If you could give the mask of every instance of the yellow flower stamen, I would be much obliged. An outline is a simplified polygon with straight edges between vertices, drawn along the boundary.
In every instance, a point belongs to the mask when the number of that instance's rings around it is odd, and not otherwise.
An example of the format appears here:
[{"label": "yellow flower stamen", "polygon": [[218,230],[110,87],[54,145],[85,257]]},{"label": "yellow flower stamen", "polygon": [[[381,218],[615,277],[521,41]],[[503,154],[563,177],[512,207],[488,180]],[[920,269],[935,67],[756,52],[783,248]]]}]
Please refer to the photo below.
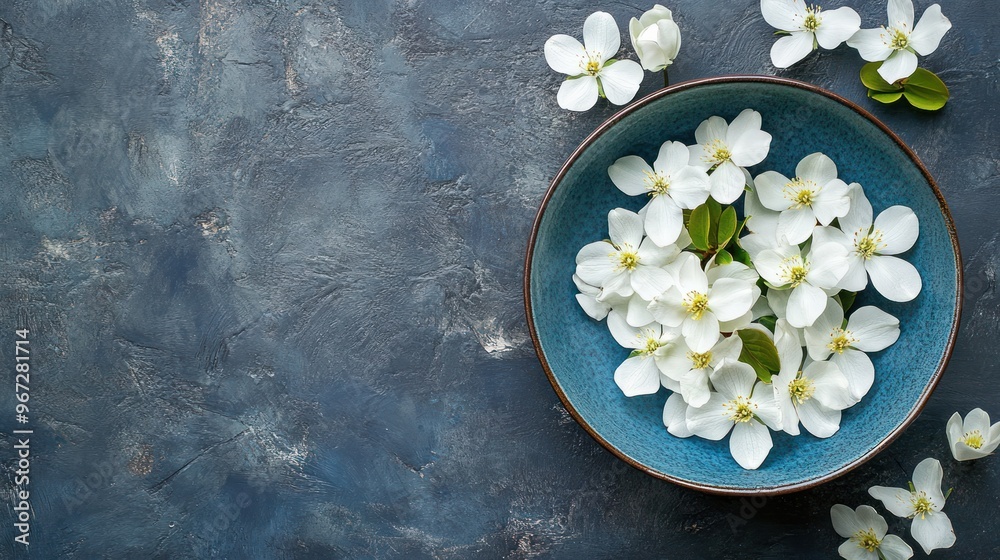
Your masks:
[{"label": "yellow flower stamen", "polygon": [[830,335],[831,339],[827,346],[828,349],[839,354],[843,354],[846,349],[850,347],[853,343],[858,342],[858,339],[854,338],[851,331],[840,328],[836,328],[831,331]]},{"label": "yellow flower stamen", "polygon": [[805,281],[809,270],[809,264],[803,260],[801,256],[793,256],[785,259],[779,267],[780,276],[793,288],[798,286]]},{"label": "yellow flower stamen", "polygon": [[705,156],[702,158],[708,162],[720,164],[731,159],[732,153],[722,139],[716,139],[704,145]]},{"label": "yellow flower stamen", "polygon": [[801,377],[802,373],[800,370],[797,378],[791,381],[788,386],[788,390],[791,398],[799,404],[801,404],[811,398],[815,390],[813,381],[807,378]]},{"label": "yellow flower stamen", "polygon": [[806,10],[806,15],[803,22],[803,28],[808,31],[815,32],[818,28],[822,19],[819,15],[821,8],[817,6],[809,6]]},{"label": "yellow flower stamen", "polygon": [[963,438],[959,440],[974,449],[980,449],[985,444],[985,440],[980,431],[981,430],[973,430],[973,431],[965,433]]},{"label": "yellow flower stamen", "polygon": [[710,309],[708,306],[709,302],[707,295],[694,291],[690,291],[685,297],[682,304],[687,310],[692,319],[696,320],[700,320],[703,314]]},{"label": "yellow flower stamen", "polygon": [[751,421],[754,416],[754,405],[745,397],[740,396],[728,402],[724,406],[727,414],[732,421],[736,423],[743,423]]},{"label": "yellow flower stamen", "polygon": [[783,191],[783,196],[791,202],[789,209],[797,209],[804,206],[810,208],[820,190],[819,186],[812,182],[796,177],[784,186]]},{"label": "yellow flower stamen", "polygon": [[652,336],[648,336],[645,341],[645,346],[641,350],[642,353],[647,354],[652,354],[656,352],[661,346],[661,345],[658,339]]},{"label": "yellow flower stamen", "polygon": [[670,183],[669,178],[663,176],[658,173],[651,173],[647,171],[646,174],[647,176],[645,181],[648,189],[649,189],[649,196],[654,196],[663,195],[667,193],[670,187]]},{"label": "yellow flower stamen", "polygon": [[920,516],[923,520],[928,513],[933,513],[933,504],[927,496],[925,492],[921,491],[921,492],[912,494],[912,502],[914,509],[914,513],[913,517]]},{"label": "yellow flower stamen", "polygon": [[905,31],[893,28],[890,32],[891,34],[891,39],[889,44],[890,48],[897,50],[907,49],[909,43],[908,39],[908,35]]},{"label": "yellow flower stamen", "polygon": [[878,538],[873,528],[869,528],[866,530],[859,531],[852,536],[851,540],[855,542],[858,547],[870,552],[874,552],[880,546],[881,542]]},{"label": "yellow flower stamen", "polygon": [[686,355],[692,364],[692,369],[704,369],[709,367],[712,359],[712,355],[711,351],[703,353],[688,352]]},{"label": "yellow flower stamen", "polygon": [[881,248],[885,246],[883,239],[883,233],[877,229],[866,235],[862,235],[863,230],[859,230],[855,235],[855,242],[854,240],[855,249],[859,256],[866,260],[870,259]]},{"label": "yellow flower stamen", "polygon": [[630,249],[626,249],[619,252],[619,263],[618,268],[621,270],[634,270],[640,263],[640,257],[636,251]]}]

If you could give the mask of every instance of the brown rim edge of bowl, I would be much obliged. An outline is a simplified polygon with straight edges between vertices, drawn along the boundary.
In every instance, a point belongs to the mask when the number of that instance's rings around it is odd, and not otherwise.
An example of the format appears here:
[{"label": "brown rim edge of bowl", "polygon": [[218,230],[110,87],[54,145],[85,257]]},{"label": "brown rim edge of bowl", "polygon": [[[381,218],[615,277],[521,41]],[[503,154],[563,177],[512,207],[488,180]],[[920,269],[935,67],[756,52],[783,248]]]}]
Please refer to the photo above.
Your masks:
[{"label": "brown rim edge of bowl", "polygon": [[[523,294],[526,318],[534,348],[549,381],[566,410],[586,432],[611,453],[631,466],[652,476],[688,488],[712,494],[735,496],[756,495],[781,495],[809,489],[839,477],[858,467],[889,446],[919,416],[939,382],[950,360],[960,325],[964,294],[962,259],[955,225],[949,208],[936,182],[918,156],[886,125],[859,105],[839,95],[809,83],[791,79],[760,75],[731,75],[685,81],[656,91],[627,106],[613,115],[585,138],[564,163],[550,184],[539,206],[531,231],[525,257]],[[551,197],[570,167],[594,141],[626,116],[654,100],[672,93],[704,85],[743,82],[769,83],[798,88],[819,94],[845,105],[873,123],[898,145],[919,169],[933,190],[944,218],[955,255],[956,275],[956,296],[953,322],[944,353],[934,373],[907,417],[881,441],[858,458],[827,474],[801,482],[771,487],[745,488],[704,484],[672,476],[640,464],[599,435],[581,416],[572,405],[557,381],[543,352],[534,324],[530,292],[532,259],[537,236],[542,217]]]}]

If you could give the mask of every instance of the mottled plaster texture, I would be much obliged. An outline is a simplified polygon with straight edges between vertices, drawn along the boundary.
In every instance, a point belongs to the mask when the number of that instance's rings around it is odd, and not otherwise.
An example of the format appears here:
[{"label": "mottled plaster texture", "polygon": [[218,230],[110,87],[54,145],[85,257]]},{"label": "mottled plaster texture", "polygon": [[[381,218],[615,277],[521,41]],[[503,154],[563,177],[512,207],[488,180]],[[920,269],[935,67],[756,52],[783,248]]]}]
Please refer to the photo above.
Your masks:
[{"label": "mottled plaster texture", "polygon": [[[0,400],[0,558],[830,558],[841,541],[828,522],[830,505],[870,503],[868,485],[902,485],[919,459],[948,456],[943,426],[951,413],[981,406],[1000,419],[998,369],[1000,233],[991,214],[999,204],[996,11],[988,1],[941,0],[955,27],[925,63],[952,86],[953,100],[935,115],[871,102],[856,76],[863,62],[846,46],[779,72],[768,61],[773,37],[754,0],[671,2],[685,41],[671,75],[673,81],[736,73],[774,74],[816,83],[871,109],[911,146],[935,175],[954,212],[966,261],[966,304],[961,335],[948,371],[923,414],[894,445],[858,470],[812,491],[754,500],[703,495],[647,476],[611,456],[568,416],[542,372],[527,333],[521,297],[524,250],[537,205],[562,162],[586,135],[616,110],[605,102],[583,115],[559,110],[554,95],[561,79],[545,65],[541,45],[554,33],[578,34],[588,13],[604,8],[621,24],[652,6],[640,3],[528,0],[349,0],[326,2],[247,0],[3,0],[0,11],[0,360],[12,367],[15,326],[31,328],[32,524],[30,549],[13,542],[14,436],[12,372]],[[958,544],[941,557],[990,558],[1000,553],[994,506],[1000,490],[998,458],[962,465],[944,460],[946,481],[956,486],[947,508],[958,532]],[[884,23],[883,3],[855,1],[868,26]],[[640,93],[654,92],[662,78],[648,73]],[[909,522],[891,519],[891,531],[906,535]]]}]

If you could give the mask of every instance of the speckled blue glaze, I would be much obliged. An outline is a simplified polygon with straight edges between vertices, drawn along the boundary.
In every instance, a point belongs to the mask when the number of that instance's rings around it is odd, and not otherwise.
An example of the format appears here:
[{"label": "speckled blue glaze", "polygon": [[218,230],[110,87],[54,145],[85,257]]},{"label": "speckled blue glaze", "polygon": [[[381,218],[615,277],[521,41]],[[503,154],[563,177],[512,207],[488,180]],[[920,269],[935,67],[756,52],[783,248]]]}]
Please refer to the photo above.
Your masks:
[{"label": "speckled blue glaze", "polygon": [[[836,99],[789,84],[747,81],[702,84],[647,101],[595,138],[578,156],[555,186],[539,220],[530,269],[530,306],[535,332],[555,384],[576,416],[613,450],[655,474],[684,484],[722,492],[781,492],[844,472],[868,457],[885,440],[910,421],[935,384],[950,348],[950,334],[956,322],[958,259],[949,231],[950,219],[920,167],[895,141],[872,121]],[[607,212],[616,206],[638,210],[645,200],[624,195],[609,180],[606,169],[618,158],[633,153],[652,161],[662,141],[673,140],[693,144],[696,125],[714,114],[730,120],[748,106],[762,113],[763,129],[774,135],[770,152],[764,163],[750,170],[754,175],[770,168],[792,177],[796,163],[811,152],[822,151],[836,161],[841,179],[862,183],[876,213],[896,203],[912,207],[920,221],[920,236],[914,248],[904,255],[922,273],[923,291],[913,303],[892,303],[870,289],[859,296],[857,305],[873,304],[900,318],[902,333],[897,344],[872,356],[877,371],[873,388],[860,404],[844,412],[840,431],[829,439],[774,434],[774,447],[758,471],[742,470],[729,455],[728,438],[716,443],[698,438],[681,439],[668,435],[660,419],[667,392],[626,399],[614,384],[613,372],[629,352],[616,344],[603,322],[594,322],[577,306],[572,280],[575,254],[585,243],[607,237]]]}]

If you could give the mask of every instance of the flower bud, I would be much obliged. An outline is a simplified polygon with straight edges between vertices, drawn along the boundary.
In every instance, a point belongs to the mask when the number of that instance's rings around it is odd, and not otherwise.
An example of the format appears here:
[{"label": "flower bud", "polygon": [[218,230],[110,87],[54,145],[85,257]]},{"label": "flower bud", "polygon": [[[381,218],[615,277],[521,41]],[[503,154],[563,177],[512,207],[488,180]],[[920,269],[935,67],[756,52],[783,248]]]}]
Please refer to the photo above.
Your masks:
[{"label": "flower bud", "polygon": [[662,70],[672,64],[678,53],[681,43],[680,30],[673,20],[671,11],[658,3],[654,8],[646,12],[638,19],[632,18],[629,27],[631,41],[644,69],[655,72]]}]

